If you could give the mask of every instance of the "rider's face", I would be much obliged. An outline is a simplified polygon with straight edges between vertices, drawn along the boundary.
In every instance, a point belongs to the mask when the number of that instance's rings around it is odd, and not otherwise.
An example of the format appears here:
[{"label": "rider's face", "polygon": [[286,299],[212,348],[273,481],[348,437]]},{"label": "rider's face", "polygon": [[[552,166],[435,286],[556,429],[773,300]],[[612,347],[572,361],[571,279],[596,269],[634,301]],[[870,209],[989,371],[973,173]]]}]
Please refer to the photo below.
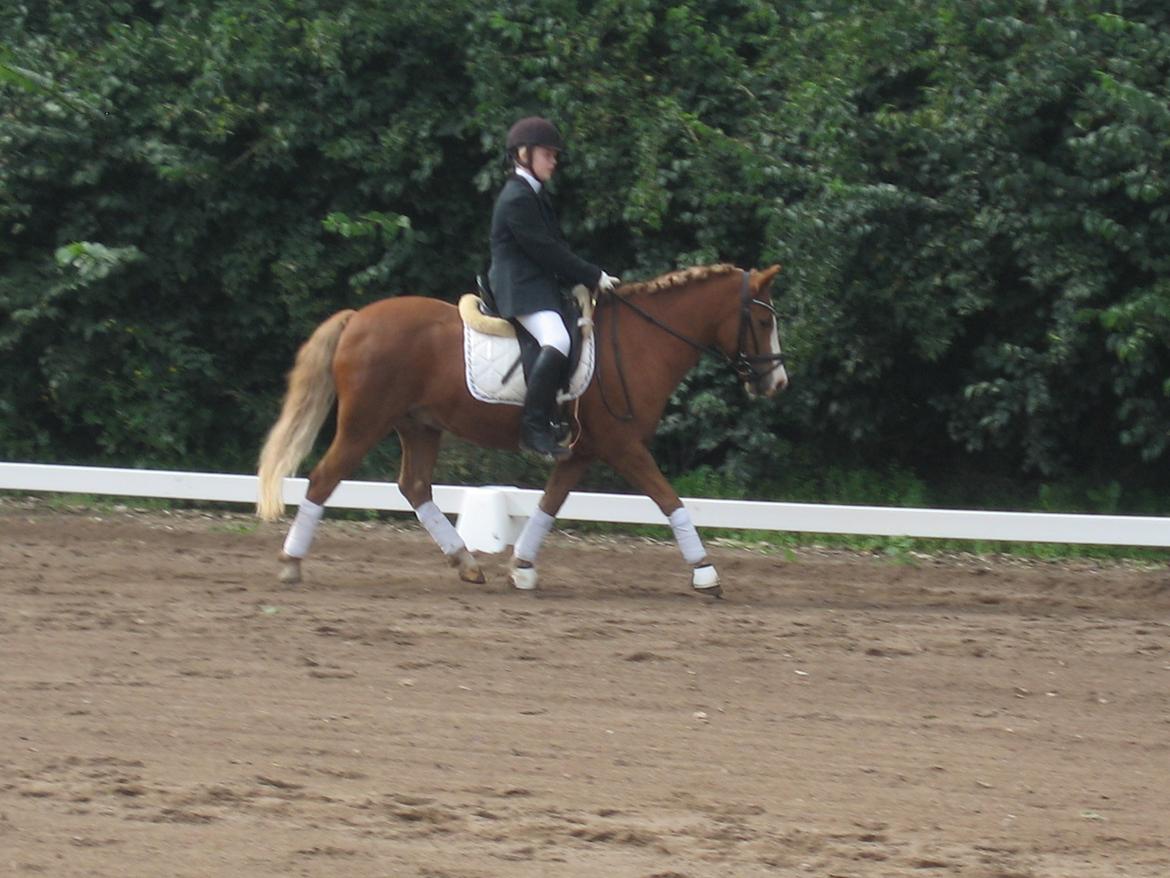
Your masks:
[{"label": "rider's face", "polygon": [[558,159],[557,151],[543,146],[534,146],[532,160],[532,172],[543,184],[549,182],[556,170]]}]

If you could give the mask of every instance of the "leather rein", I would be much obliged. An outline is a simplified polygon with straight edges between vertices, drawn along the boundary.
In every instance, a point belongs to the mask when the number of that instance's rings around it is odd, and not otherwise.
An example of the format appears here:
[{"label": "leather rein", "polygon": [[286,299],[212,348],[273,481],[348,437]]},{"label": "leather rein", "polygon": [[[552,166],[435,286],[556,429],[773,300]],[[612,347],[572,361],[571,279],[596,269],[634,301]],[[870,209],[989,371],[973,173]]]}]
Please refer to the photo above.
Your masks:
[{"label": "leather rein", "polygon": [[[643,319],[700,352],[713,354],[721,358],[731,366],[741,380],[757,385],[777,368],[785,366],[783,353],[769,354],[746,354],[744,344],[750,333],[754,349],[760,350],[750,313],[752,305],[764,307],[776,321],[776,312],[771,303],[751,297],[750,272],[743,270],[739,295],[740,311],[736,353],[732,357],[714,344],[704,345],[676,330],[625,298],[611,292],[610,299],[628,307]],[[634,416],[618,338],[618,309],[614,308],[611,334],[616,366],[625,402],[626,413],[620,414],[613,411],[606,396],[599,369],[597,375],[600,395],[607,412],[616,419],[624,422],[632,420]],[[763,371],[757,371],[756,364],[771,364]]]}]

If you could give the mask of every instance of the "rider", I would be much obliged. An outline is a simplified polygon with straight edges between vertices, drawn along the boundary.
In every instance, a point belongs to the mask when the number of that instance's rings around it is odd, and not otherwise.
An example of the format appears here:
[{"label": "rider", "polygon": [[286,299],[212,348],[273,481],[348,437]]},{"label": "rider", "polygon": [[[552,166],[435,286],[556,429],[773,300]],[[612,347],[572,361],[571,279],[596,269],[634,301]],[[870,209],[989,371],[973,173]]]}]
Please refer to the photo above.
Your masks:
[{"label": "rider", "polygon": [[541,349],[529,373],[521,423],[520,447],[548,459],[561,461],[572,454],[555,440],[556,395],[568,362],[570,338],[561,315],[562,287],[578,283],[609,293],[620,280],[574,254],[568,247],[544,187],[554,175],[563,142],[554,124],[540,117],[525,117],[514,124],[508,132],[505,148],[515,169],[499,194],[493,212],[490,237],[491,263],[488,276],[500,316],[517,320],[537,341]]}]

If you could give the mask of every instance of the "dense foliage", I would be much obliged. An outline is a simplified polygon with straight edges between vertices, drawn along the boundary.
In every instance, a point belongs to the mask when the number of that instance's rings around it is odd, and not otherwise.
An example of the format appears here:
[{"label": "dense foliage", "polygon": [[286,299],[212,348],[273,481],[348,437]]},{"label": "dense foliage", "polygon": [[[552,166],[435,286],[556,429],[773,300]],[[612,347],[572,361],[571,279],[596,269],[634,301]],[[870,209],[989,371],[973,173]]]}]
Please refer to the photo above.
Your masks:
[{"label": "dense foliage", "polygon": [[628,278],[701,262],[784,263],[780,293],[793,388],[777,402],[749,405],[719,364],[705,362],[686,382],[665,419],[656,453],[671,473],[710,472],[757,494],[859,466],[934,484],[978,472],[971,498],[995,482],[1074,482],[1123,507],[1136,488],[1163,487],[1170,446],[1170,14],[1163,3],[1090,0],[793,0],[640,0],[384,3],[372,0],[18,1],[0,33],[0,458],[248,470],[283,389],[281,378],[299,341],[332,310],[406,292],[453,299],[484,265],[490,204],[502,176],[502,136],[514,117],[537,111],[558,121],[571,143],[556,189],[563,224],[579,251]]}]

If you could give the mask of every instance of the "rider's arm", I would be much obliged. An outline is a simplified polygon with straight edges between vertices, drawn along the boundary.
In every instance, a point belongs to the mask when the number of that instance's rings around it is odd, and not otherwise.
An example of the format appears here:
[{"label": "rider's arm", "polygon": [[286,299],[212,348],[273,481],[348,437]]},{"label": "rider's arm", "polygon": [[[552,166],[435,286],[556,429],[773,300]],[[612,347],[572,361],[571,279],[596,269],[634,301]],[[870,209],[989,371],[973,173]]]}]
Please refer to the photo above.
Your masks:
[{"label": "rider's arm", "polygon": [[591,288],[596,288],[602,275],[601,268],[575,255],[562,240],[552,234],[540,212],[539,203],[535,197],[521,197],[514,200],[504,218],[508,228],[523,251],[535,262],[567,283],[581,283]]}]

